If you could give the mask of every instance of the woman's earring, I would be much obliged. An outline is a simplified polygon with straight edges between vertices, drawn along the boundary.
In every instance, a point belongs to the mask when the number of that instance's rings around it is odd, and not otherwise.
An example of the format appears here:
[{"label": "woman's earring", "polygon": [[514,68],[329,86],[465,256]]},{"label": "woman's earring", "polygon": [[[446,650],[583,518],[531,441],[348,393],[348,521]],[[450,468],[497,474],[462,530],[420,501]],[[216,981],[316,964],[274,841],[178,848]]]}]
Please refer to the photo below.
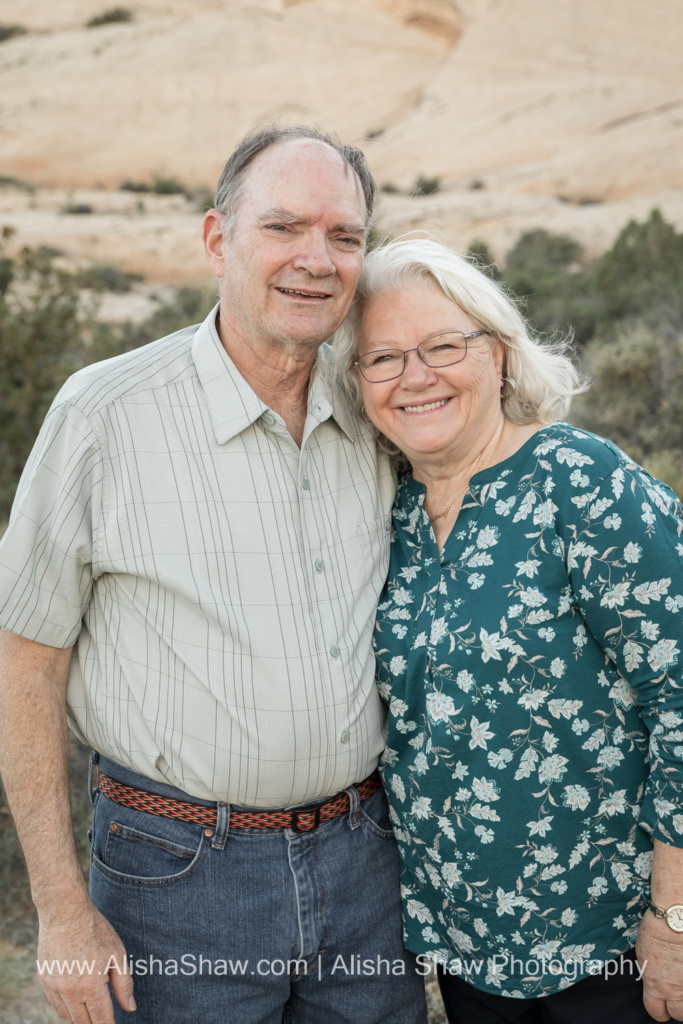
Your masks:
[{"label": "woman's earring", "polygon": [[511,397],[516,388],[516,380],[511,377],[503,377],[501,384],[501,399],[506,399]]}]

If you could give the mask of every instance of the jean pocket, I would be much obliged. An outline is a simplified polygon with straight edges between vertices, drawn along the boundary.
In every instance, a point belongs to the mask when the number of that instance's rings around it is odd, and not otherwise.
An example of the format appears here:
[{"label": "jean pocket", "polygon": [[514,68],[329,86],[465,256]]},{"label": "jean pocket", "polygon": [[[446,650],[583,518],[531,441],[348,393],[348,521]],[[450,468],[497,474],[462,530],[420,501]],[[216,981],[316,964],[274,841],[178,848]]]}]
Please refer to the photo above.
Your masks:
[{"label": "jean pocket", "polygon": [[386,840],[394,840],[394,835],[389,816],[387,801],[384,792],[380,789],[371,797],[360,804],[358,812],[358,822],[365,828],[380,838]]},{"label": "jean pocket", "polygon": [[128,809],[101,799],[97,803],[93,826],[92,862],[94,867],[112,880],[131,885],[169,885],[186,879],[195,873],[203,862],[209,848],[203,829],[184,823]]}]

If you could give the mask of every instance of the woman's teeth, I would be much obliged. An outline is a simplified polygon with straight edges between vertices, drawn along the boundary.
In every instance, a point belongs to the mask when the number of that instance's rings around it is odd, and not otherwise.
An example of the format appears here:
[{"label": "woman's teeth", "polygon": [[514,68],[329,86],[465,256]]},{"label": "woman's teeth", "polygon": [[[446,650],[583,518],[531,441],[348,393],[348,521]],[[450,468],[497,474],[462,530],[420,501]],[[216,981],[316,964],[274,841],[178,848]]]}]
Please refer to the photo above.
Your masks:
[{"label": "woman's teeth", "polygon": [[407,405],[403,407],[405,411],[412,413],[417,412],[416,413],[430,411],[442,407],[450,400],[446,399],[427,404],[410,406]]}]

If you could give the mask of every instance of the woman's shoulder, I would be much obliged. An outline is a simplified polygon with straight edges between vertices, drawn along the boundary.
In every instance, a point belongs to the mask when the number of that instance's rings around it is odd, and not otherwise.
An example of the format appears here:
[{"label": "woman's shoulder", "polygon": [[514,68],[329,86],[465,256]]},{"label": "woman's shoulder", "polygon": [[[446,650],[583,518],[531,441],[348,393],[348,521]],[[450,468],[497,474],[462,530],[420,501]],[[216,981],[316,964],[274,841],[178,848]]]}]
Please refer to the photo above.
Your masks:
[{"label": "woman's shoulder", "polygon": [[653,500],[661,509],[672,510],[681,508],[678,497],[668,485],[657,479],[614,443],[608,439],[565,422],[558,422],[543,428],[537,433],[534,453],[539,465],[550,471],[557,484],[565,477],[571,486],[565,492],[587,491],[607,485],[615,497],[628,494],[640,501],[646,498]]},{"label": "woman's shoulder", "polygon": [[539,458],[551,459],[555,466],[572,470],[583,466],[592,467],[590,475],[598,473],[602,476],[608,475],[618,469],[645,472],[631,457],[610,440],[566,422],[561,421],[543,427],[535,436],[534,454]]}]

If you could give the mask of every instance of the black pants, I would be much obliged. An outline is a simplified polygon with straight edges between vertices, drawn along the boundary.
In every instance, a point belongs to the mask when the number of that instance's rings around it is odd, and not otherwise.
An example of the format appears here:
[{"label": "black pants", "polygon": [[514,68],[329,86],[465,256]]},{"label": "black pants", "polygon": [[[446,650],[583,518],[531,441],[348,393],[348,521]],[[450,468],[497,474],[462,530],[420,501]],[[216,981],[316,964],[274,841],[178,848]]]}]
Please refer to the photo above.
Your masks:
[{"label": "black pants", "polygon": [[642,981],[637,981],[639,973],[635,963],[635,951],[620,956],[620,970],[606,978],[603,973],[588,976],[560,992],[547,996],[522,1000],[493,994],[479,990],[458,976],[438,968],[438,979],[449,1024],[650,1024],[654,1019],[646,1011],[642,1002]]}]

